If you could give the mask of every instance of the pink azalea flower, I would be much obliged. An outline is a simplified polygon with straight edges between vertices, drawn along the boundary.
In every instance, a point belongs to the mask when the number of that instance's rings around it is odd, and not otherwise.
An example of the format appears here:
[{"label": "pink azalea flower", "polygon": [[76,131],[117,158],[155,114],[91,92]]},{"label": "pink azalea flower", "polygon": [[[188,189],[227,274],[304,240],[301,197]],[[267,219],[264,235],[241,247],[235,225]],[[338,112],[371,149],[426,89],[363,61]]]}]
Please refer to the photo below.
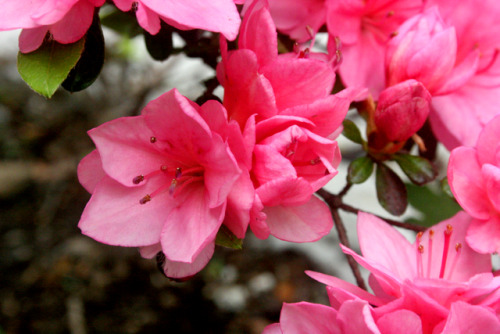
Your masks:
[{"label": "pink azalea flower", "polygon": [[140,26],[153,35],[159,32],[161,25],[161,20],[172,26],[182,30],[199,29],[221,33],[230,40],[235,40],[241,20],[233,0],[213,0],[209,1],[197,0],[185,0],[181,1],[171,0],[113,0],[116,6],[123,11],[129,11],[134,9]]},{"label": "pink azalea flower", "polygon": [[[423,4],[423,0],[364,0],[345,1],[327,0],[327,25],[330,36],[340,38],[342,45],[343,62],[339,69],[340,76],[344,84],[348,87],[366,87],[370,89],[370,93],[376,98],[385,85],[384,78],[384,61],[386,44],[402,22],[421,11]],[[331,37],[329,46],[330,52],[337,48]]]},{"label": "pink azalea flower", "polygon": [[386,54],[387,85],[390,86],[408,79],[414,79],[421,82],[433,96],[446,94],[461,86],[474,74],[477,64],[478,52],[472,52],[466,56],[463,62],[457,63],[457,41],[455,29],[445,24],[440,15],[437,7],[432,7],[423,13],[415,16],[405,22],[398,30],[398,35],[389,42]]},{"label": "pink azalea flower", "polygon": [[256,114],[256,122],[282,113],[286,109],[294,107],[310,105],[323,98],[327,98],[332,90],[335,78],[334,69],[330,63],[314,58],[306,58],[300,55],[293,58],[288,55],[282,55],[278,56],[276,28],[271,17],[266,1],[256,0],[250,6],[246,12],[241,26],[238,43],[239,50],[227,51],[227,42],[221,38],[221,46],[222,60],[217,69],[217,76],[224,88],[224,105],[228,111],[229,118],[238,121],[242,127],[251,115]]},{"label": "pink azalea flower", "polygon": [[[359,264],[371,271],[370,284],[374,295],[339,279],[315,272],[307,272],[310,276],[326,284],[332,306],[338,310],[346,301],[360,299],[376,307],[362,314],[370,313],[378,327],[384,322],[384,326],[390,326],[390,319],[397,319],[396,312],[408,311],[409,320],[420,326],[413,333],[441,333],[444,328],[448,328],[446,333],[451,332],[451,328],[466,328],[467,324],[457,320],[457,314],[463,314],[468,308],[479,317],[484,317],[491,320],[493,328],[500,328],[500,323],[497,316],[500,304],[499,297],[500,279],[492,276],[490,256],[474,252],[465,242],[465,234],[472,218],[461,211],[455,216],[434,226],[423,234],[419,234],[414,244],[410,244],[401,234],[381,220],[369,214],[358,213],[358,234],[362,256],[343,246],[344,252],[353,256]],[[477,328],[484,328],[480,323]]]},{"label": "pink azalea flower", "polygon": [[33,1],[25,0],[12,1],[6,0],[0,0],[0,5],[2,9],[0,13],[0,30],[9,30],[21,28],[23,29],[19,39],[19,47],[21,52],[26,53],[32,52],[40,47],[47,33],[50,33],[53,39],[60,43],[65,44],[73,43],[81,39],[85,34],[89,28],[93,20],[94,12],[95,8],[103,5],[106,0],[69,0],[53,1],[37,0]]},{"label": "pink azalea flower", "polygon": [[425,87],[417,81],[413,80],[408,80],[393,86],[385,89],[380,95],[375,112],[374,117],[375,124],[378,132],[382,133],[384,137],[391,141],[396,141],[403,142],[407,140],[421,128],[425,122],[429,113],[429,108],[431,96]]},{"label": "pink azalea flower", "polygon": [[484,128],[480,134],[475,147],[458,147],[452,151],[448,166],[448,180],[452,191],[460,205],[474,218],[467,232],[467,242],[475,250],[482,253],[492,253],[500,251],[500,135],[500,115],[496,115]]},{"label": "pink azalea flower", "polygon": [[[243,237],[248,219],[253,200],[253,189],[250,182],[240,179],[243,173],[248,176],[248,171],[243,171],[246,162],[236,160],[235,156],[244,157],[248,148],[239,144],[244,141],[236,123],[231,126],[226,123],[224,107],[211,104],[200,107],[179,94],[176,90],[172,90],[147,105],[140,116],[119,118],[88,131],[97,149],[83,159],[78,168],[79,180],[92,195],[82,215],[79,226],[83,233],[100,242],[116,246],[141,247],[142,256],[151,257],[161,250],[165,256],[164,261],[166,275],[175,278],[184,278],[192,275],[205,266],[212,254],[216,234],[230,211],[232,217],[241,217],[240,221],[227,225],[238,237]],[[244,193],[234,194],[235,189],[242,192],[250,191],[249,195]],[[234,149],[238,152],[234,155],[230,149]]]},{"label": "pink azalea flower", "polygon": [[429,6],[437,5],[445,22],[455,28],[457,37],[457,63],[466,62],[468,53],[475,52],[479,55],[478,65],[474,74],[465,85],[449,94],[433,98],[433,111],[430,116],[431,124],[438,139],[450,150],[461,145],[474,146],[482,129],[498,112],[496,105],[500,90],[500,63],[498,55],[500,44],[498,37],[500,33],[500,22],[498,18],[500,14],[500,7],[497,1],[491,0],[478,2],[471,0],[461,1],[457,7],[455,3],[443,0],[428,1]]}]

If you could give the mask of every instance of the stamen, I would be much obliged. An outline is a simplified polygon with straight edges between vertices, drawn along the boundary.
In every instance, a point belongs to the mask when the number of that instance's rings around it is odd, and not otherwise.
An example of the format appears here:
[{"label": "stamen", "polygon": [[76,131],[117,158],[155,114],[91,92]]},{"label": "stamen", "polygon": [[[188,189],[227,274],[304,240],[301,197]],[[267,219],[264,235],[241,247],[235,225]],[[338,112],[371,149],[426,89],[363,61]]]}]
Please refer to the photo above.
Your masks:
[{"label": "stamen", "polygon": [[446,279],[448,279],[449,280],[452,274],[453,273],[461,253],[462,245],[461,243],[457,243],[455,246],[456,253],[454,258],[450,269],[447,275]]},{"label": "stamen", "polygon": [[396,37],[399,33],[398,31],[395,31],[390,34],[390,38]]},{"label": "stamen", "polygon": [[389,10],[391,11],[387,12],[386,16],[389,18],[390,17],[394,16],[395,13],[394,10]]},{"label": "stamen", "polygon": [[169,194],[172,195],[173,195],[174,192],[178,182],[177,179],[172,179],[169,189]]},{"label": "stamen", "polygon": [[[203,180],[203,176],[200,176],[196,177],[190,177],[184,182],[183,182],[176,188],[174,190],[173,196],[175,197],[177,193],[178,193],[183,189],[189,184],[197,181],[201,181]],[[177,183],[176,184],[177,186]]]},{"label": "stamen", "polygon": [[138,175],[140,176],[135,176],[137,177],[133,178],[133,182],[134,184],[138,184],[142,182],[143,180],[144,182],[145,177],[144,179],[144,175]]},{"label": "stamen", "polygon": [[182,173],[182,169],[179,167],[177,169],[176,167],[175,177],[176,179],[181,177]]},{"label": "stamen", "polygon": [[422,277],[423,273],[422,258],[422,254],[424,250],[424,247],[420,244],[423,233],[421,232],[419,232],[416,237],[416,251],[417,277]]},{"label": "stamen", "polygon": [[335,69],[337,69],[340,65],[341,64],[343,59],[341,50],[342,48],[342,44],[340,38],[337,36],[334,37],[335,41],[335,57],[332,57],[329,61]]},{"label": "stamen", "polygon": [[151,137],[150,138],[150,143],[155,143],[157,140],[157,138],[153,136]]},{"label": "stamen", "polygon": [[444,273],[446,266],[447,259],[449,246],[452,232],[453,232],[453,227],[449,224],[448,224],[445,231],[444,232],[444,239],[445,237],[443,248],[443,254],[441,264],[441,268],[439,276],[442,279],[444,277]]},{"label": "stamen", "polygon": [[428,257],[427,270],[426,277],[429,278],[430,278],[430,271],[432,262],[433,242],[434,230],[430,229],[432,230],[429,230],[428,243]]},{"label": "stamen", "polygon": [[151,201],[151,196],[148,194],[146,195],[142,198],[140,199],[139,203],[142,205],[146,204],[147,202]]}]

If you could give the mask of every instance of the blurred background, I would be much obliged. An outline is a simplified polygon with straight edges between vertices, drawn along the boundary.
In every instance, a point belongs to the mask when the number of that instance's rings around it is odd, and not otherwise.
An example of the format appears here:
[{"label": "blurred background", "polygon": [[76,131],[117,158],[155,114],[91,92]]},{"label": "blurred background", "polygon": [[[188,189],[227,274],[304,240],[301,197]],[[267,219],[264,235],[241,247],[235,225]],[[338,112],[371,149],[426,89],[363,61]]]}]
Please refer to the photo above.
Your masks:
[{"label": "blurred background", "polygon": [[[290,244],[274,239],[258,240],[249,232],[241,252],[217,246],[214,258],[202,272],[187,282],[177,283],[165,278],[157,268],[154,260],[142,259],[136,249],[123,248],[104,245],[82,235],[77,226],[81,213],[90,196],[78,183],[76,169],[78,162],[94,148],[85,131],[117,117],[137,115],[146,103],[174,87],[193,101],[204,94],[203,81],[214,77],[214,70],[199,59],[177,54],[162,62],[154,61],[146,51],[142,36],[127,39],[105,29],[106,57],[102,73],[91,87],[81,92],[71,94],[61,89],[49,100],[37,95],[22,80],[16,70],[17,42],[18,32],[0,32],[0,319],[0,333],[192,333],[260,333],[267,324],[278,321],[282,303],[304,301],[328,304],[325,288],[304,274],[305,270],[321,271],[354,282],[333,231],[319,242],[312,244]],[[377,205],[373,179],[351,190],[345,200],[351,204],[390,217]],[[344,186],[348,161],[363,154],[358,147],[340,138],[344,160],[337,175],[329,186],[329,190],[338,191]],[[344,217],[352,243],[356,249],[355,216],[347,213]],[[404,217],[425,218],[413,208]],[[439,164],[446,166],[446,155]],[[219,87],[214,94],[223,96]],[[183,42],[177,38],[173,45]]]}]

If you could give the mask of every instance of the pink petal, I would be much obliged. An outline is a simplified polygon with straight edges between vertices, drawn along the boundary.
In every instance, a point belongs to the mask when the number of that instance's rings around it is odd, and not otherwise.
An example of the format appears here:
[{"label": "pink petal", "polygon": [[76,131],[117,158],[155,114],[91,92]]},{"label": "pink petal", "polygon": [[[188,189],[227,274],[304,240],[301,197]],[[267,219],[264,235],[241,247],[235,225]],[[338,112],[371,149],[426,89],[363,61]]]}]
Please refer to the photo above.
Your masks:
[{"label": "pink petal", "polygon": [[151,259],[157,256],[158,253],[162,251],[161,244],[159,243],[148,246],[140,247],[139,250],[140,253],[143,258]]},{"label": "pink petal", "polygon": [[266,221],[267,217],[265,213],[262,211],[264,207],[258,195],[255,193],[254,202],[252,208],[250,212],[250,226],[252,230],[256,237],[260,239],[266,239],[269,237],[270,233],[269,227],[267,226]]},{"label": "pink petal", "polygon": [[338,320],[339,326],[342,330],[342,333],[373,334],[381,334],[377,327],[373,318],[369,304],[365,301],[361,300],[351,300],[343,303],[338,312]]},{"label": "pink petal", "polygon": [[62,19],[55,23],[50,27],[50,31],[54,39],[60,43],[65,44],[74,43],[81,39],[85,35],[92,23],[95,7],[87,1],[78,1],[67,13]]},{"label": "pink petal", "polygon": [[[385,85],[385,71],[384,67],[385,51],[385,46],[380,44],[371,34],[364,33],[359,36],[360,40],[354,45],[344,45],[342,49],[343,60],[339,70],[340,76],[342,81],[346,87],[366,87],[376,100],[378,95],[383,89]],[[329,42],[329,50],[335,47]]]},{"label": "pink petal", "polygon": [[500,163],[497,159],[497,153],[499,149],[500,145],[499,139],[500,129],[500,114],[488,122],[482,131],[478,139],[476,147],[477,151],[478,160],[481,165],[486,164],[486,163],[498,166]]},{"label": "pink petal", "polygon": [[157,34],[161,28],[161,23],[160,16],[154,11],[149,8],[143,3],[139,3],[136,13],[137,20],[140,26],[149,33],[153,35]]},{"label": "pink petal", "polygon": [[484,220],[474,219],[471,224],[467,232],[466,240],[469,246],[476,251],[482,253],[489,253],[500,252],[500,218],[496,216],[492,216],[489,220]]},{"label": "pink petal", "polygon": [[92,196],[84,210],[78,226],[84,234],[102,243],[119,246],[138,247],[151,245],[159,242],[162,229],[169,212],[174,204],[167,192],[160,193],[151,201],[143,205],[139,203],[140,199],[155,190],[153,182],[147,183],[140,187],[130,188],[122,185],[108,177],[104,177],[94,189]]},{"label": "pink petal", "polygon": [[48,26],[39,27],[28,29],[22,29],[19,39],[19,48],[22,53],[28,53],[32,52],[36,50],[41,46],[46,35],[48,31]]},{"label": "pink petal", "polygon": [[489,203],[485,193],[486,187],[477,158],[475,150],[467,147],[459,147],[451,152],[448,167],[448,180],[452,191],[459,204],[472,216],[479,219],[486,219],[490,216],[489,209]]},{"label": "pink petal", "polygon": [[254,52],[258,58],[259,67],[265,66],[276,59],[278,46],[276,29],[268,9],[268,5],[263,5],[264,1],[254,1],[250,6],[243,19],[238,40],[239,49],[248,49]]},{"label": "pink petal", "polygon": [[0,5],[2,9],[0,12],[0,31],[17,29],[20,28],[33,28],[39,25],[33,20],[32,15],[37,11],[40,6],[45,1],[41,0],[36,1],[30,0],[19,0],[15,1],[9,0],[1,0]]},{"label": "pink petal", "polygon": [[267,224],[272,235],[279,239],[294,242],[311,242],[316,241],[328,234],[332,227],[333,223],[330,211],[327,205],[315,196],[311,196],[311,199],[305,204],[294,206],[281,206],[265,207],[263,211],[267,216]]},{"label": "pink petal", "polygon": [[452,305],[445,327],[441,334],[466,333],[475,334],[492,333],[496,333],[500,332],[500,322],[497,316],[490,309],[479,306],[472,305],[459,301]]},{"label": "pink petal", "polygon": [[219,134],[224,138],[227,131],[228,124],[227,119],[227,112],[223,105],[219,102],[215,100],[209,100],[203,104],[199,110],[199,114],[204,120],[210,129],[210,130]]},{"label": "pink petal", "polygon": [[279,323],[274,323],[276,324],[272,324],[265,327],[262,333],[263,334],[283,334]]},{"label": "pink petal", "polygon": [[42,25],[51,25],[59,21],[77,4],[83,1],[75,0],[50,0],[46,1],[43,1],[43,4],[37,8],[37,9],[32,15],[32,17],[37,24]]},{"label": "pink petal", "polygon": [[[416,272],[415,255],[415,250],[403,235],[385,222],[378,218],[368,213],[358,212],[357,228],[360,247],[365,259],[383,267],[396,276],[401,281],[415,277]],[[379,246],[384,244],[384,248]]]},{"label": "pink petal", "polygon": [[[315,129],[315,124],[311,121],[307,119],[300,116],[291,116],[284,114],[286,115],[277,115],[266,119],[261,121],[256,124],[256,142],[260,142],[267,137],[282,131],[288,128],[293,125],[299,126],[303,128],[308,128]],[[292,109],[286,109],[287,111]]]},{"label": "pink petal", "polygon": [[239,177],[241,170],[229,149],[227,145],[218,134],[213,134],[212,139],[212,145],[211,149],[199,157],[201,163],[204,167],[204,183],[208,198],[208,205],[212,208],[217,207],[224,203],[229,193],[232,189],[234,183]]},{"label": "pink petal", "polygon": [[99,154],[98,150],[94,150],[83,158],[80,162],[77,169],[78,177],[80,183],[89,193],[93,193],[94,190],[97,185],[106,175],[102,167],[102,161]]},{"label": "pink petal", "polygon": [[131,10],[134,0],[113,0],[113,2],[116,6],[116,7],[122,11],[127,12]]},{"label": "pink petal", "polygon": [[[433,226],[426,231],[421,238],[420,243],[424,248],[422,260],[425,277],[432,278],[438,278],[441,270],[444,244],[444,234],[447,229],[447,225],[452,225],[452,233],[450,237],[447,261],[444,273],[444,278],[449,281],[456,282],[463,282],[467,281],[477,274],[487,272],[491,272],[491,259],[489,255],[480,254],[471,249],[465,242],[466,234],[472,219],[469,215],[462,211],[454,216]],[[456,251],[455,247],[459,243],[462,245],[459,256]],[[430,247],[429,238],[429,231],[433,230],[432,243]],[[428,258],[428,252],[432,246],[432,257]],[[458,260],[454,264],[454,259],[458,256]]]},{"label": "pink petal", "polygon": [[232,40],[236,38],[241,21],[235,5],[232,0],[212,0],[208,2],[201,0],[185,0],[181,2],[174,0],[141,0],[141,2],[159,15],[175,21],[183,25],[191,28],[200,29],[222,33],[227,39]]},{"label": "pink petal", "polygon": [[377,320],[377,325],[381,332],[385,334],[397,334],[401,333],[410,334],[419,334],[423,333],[422,328],[422,324],[419,316],[413,312],[408,310],[403,309],[390,313],[384,315]]},{"label": "pink petal", "polygon": [[240,176],[233,185],[227,199],[227,205],[224,223],[238,238],[244,238],[250,219],[250,211],[253,205],[255,193],[248,171],[244,170]]},{"label": "pink petal", "polygon": [[147,126],[153,131],[154,135],[157,139],[167,141],[176,151],[184,150],[188,156],[194,146],[203,151],[209,149],[212,141],[210,129],[198,112],[195,104],[179,93],[176,89],[172,89],[146,105],[142,112],[145,117]]},{"label": "pink petal", "polygon": [[486,191],[490,202],[493,206],[496,212],[500,214],[500,167],[489,164],[482,165],[482,171],[486,185]]},{"label": "pink petal", "polygon": [[214,242],[216,234],[222,223],[226,206],[225,203],[216,208],[210,208],[204,188],[200,186],[195,185],[186,187],[177,199],[177,206],[169,213],[161,233],[161,241],[163,252],[170,261],[178,262],[193,263],[202,250],[210,243]]},{"label": "pink petal", "polygon": [[123,117],[106,123],[89,131],[89,135],[94,142],[102,160],[102,166],[107,175],[126,186],[134,186],[133,179],[139,175],[146,175],[151,172],[159,170],[166,158],[164,154],[156,147],[157,145],[150,142],[150,138],[155,134],[147,127],[144,116],[137,116],[135,117]]},{"label": "pink petal", "polygon": [[262,185],[256,189],[256,193],[257,193],[264,206],[289,205],[299,205],[307,202],[313,192],[311,185],[305,179],[293,177],[294,178],[281,177],[283,178],[276,178]]},{"label": "pink petal", "polygon": [[371,304],[377,306],[381,305],[382,303],[380,299],[355,285],[354,285],[339,278],[331,276],[317,272],[310,271],[306,271],[306,274],[312,278],[328,286],[337,288],[344,291],[348,292],[354,296],[367,301]]},{"label": "pink petal", "polygon": [[277,113],[276,104],[272,85],[264,76],[258,73],[258,65],[256,56],[251,50],[237,50],[230,53],[227,60],[224,64],[225,68],[224,72],[225,76],[223,80],[224,84],[224,105],[228,112],[229,118],[235,120],[243,127],[251,115],[256,114],[258,119],[271,117]]},{"label": "pink petal", "polygon": [[327,334],[342,334],[341,330],[337,324],[337,311],[330,307],[318,304],[315,304],[304,302],[292,304],[284,303],[282,309],[280,317],[280,325],[283,333],[304,333]]},{"label": "pink petal", "polygon": [[330,64],[320,61],[312,59],[300,59],[278,58],[277,60],[261,69],[261,73],[269,80],[274,90],[278,110],[283,110],[287,108],[303,104],[308,104],[313,102],[318,99],[328,96],[332,90],[335,79],[335,74]]},{"label": "pink petal", "polygon": [[165,258],[162,266],[164,274],[168,277],[179,280],[188,279],[196,274],[204,268],[208,263],[212,257],[214,252],[215,244],[216,243],[212,242],[207,244],[203,250],[201,250],[192,263],[179,262],[175,262]]}]

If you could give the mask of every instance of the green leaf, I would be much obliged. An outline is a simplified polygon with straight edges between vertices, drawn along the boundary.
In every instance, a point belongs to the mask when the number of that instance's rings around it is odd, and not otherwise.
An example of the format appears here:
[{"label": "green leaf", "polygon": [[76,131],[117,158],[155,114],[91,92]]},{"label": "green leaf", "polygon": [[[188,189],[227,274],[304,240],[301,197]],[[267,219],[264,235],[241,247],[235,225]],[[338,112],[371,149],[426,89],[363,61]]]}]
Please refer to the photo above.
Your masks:
[{"label": "green leaf", "polygon": [[411,184],[407,184],[408,196],[408,200],[411,206],[423,214],[422,219],[411,219],[410,222],[414,222],[428,227],[451,217],[462,209],[456,202],[456,201],[440,190],[441,189],[435,190],[428,186],[421,187]]},{"label": "green leaf", "polygon": [[18,53],[18,71],[25,82],[36,92],[48,98],[52,97],[59,86],[66,78],[72,69],[77,63],[80,58],[84,48],[84,38],[77,42],[70,44],[60,44],[55,41],[44,41],[41,47],[35,51],[27,54]]},{"label": "green leaf", "polygon": [[238,239],[225,225],[222,225],[217,234],[215,242],[217,245],[226,247],[234,249],[241,250],[242,248],[243,243],[242,239]]},{"label": "green leaf", "polygon": [[400,167],[403,171],[414,184],[421,185],[425,184],[434,180],[437,176],[437,171],[430,161],[422,157],[405,154],[396,154],[392,156],[393,160],[397,162]]},{"label": "green leaf", "polygon": [[66,79],[62,84],[63,88],[71,92],[81,91],[91,85],[96,79],[100,73],[104,62],[104,55],[105,51],[103,34],[100,24],[98,15],[94,15],[94,20],[85,37],[85,43],[83,52],[78,62],[68,75]]},{"label": "green leaf", "polygon": [[346,119],[343,122],[343,128],[344,128],[342,133],[345,137],[354,142],[359,144],[363,144],[363,141],[360,130],[358,128],[355,123],[350,120]]},{"label": "green leaf", "polygon": [[370,176],[372,174],[374,163],[372,159],[366,156],[365,157],[357,158],[351,162],[348,168],[347,181],[352,184],[359,184],[365,182]]},{"label": "green leaf", "polygon": [[407,191],[404,184],[396,173],[395,173],[388,167],[381,163],[377,164],[376,181],[377,198],[382,207],[392,214],[396,216],[402,215],[406,209],[408,203],[407,200]]},{"label": "green leaf", "polygon": [[440,181],[440,183],[441,189],[443,193],[447,195],[449,198],[454,199],[455,199],[454,195],[451,190],[447,176]]}]

